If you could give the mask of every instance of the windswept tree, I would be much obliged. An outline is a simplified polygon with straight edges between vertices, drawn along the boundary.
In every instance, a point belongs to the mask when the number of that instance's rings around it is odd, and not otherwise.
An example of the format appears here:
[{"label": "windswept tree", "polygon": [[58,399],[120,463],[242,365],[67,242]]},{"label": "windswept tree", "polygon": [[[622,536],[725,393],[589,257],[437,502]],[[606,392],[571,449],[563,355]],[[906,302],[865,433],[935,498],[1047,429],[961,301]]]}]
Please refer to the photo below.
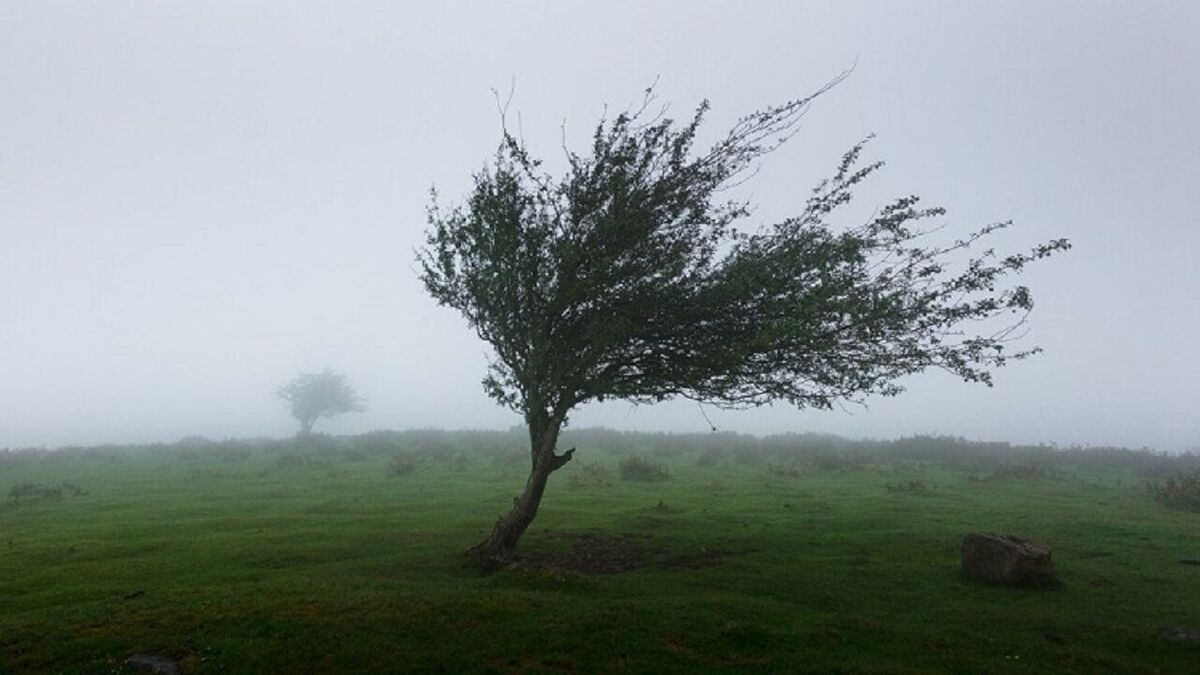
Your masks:
[{"label": "windswept tree", "polygon": [[307,435],[311,433],[314,424],[320,417],[329,417],[351,412],[360,412],[365,410],[365,402],[349,384],[345,375],[327,368],[321,372],[303,373],[276,391],[276,396],[287,403],[292,414],[300,424],[300,435]]},{"label": "windswept tree", "polygon": [[924,222],[943,216],[943,208],[921,206],[916,196],[899,197],[862,222],[834,223],[857,186],[884,165],[861,161],[866,140],[849,149],[831,177],[819,183],[793,216],[752,232],[737,227],[749,214],[749,204],[722,194],[751,176],[758,160],[784,144],[813,100],[836,84],[836,80],[811,95],[743,116],[709,148],[697,150],[696,135],[710,106],[705,101],[685,123],[647,112],[648,105],[599,121],[586,154],[567,150],[564,175],[549,175],[520,139],[504,129],[495,158],[477,174],[465,204],[442,208],[435,192],[428,213],[427,243],[418,254],[424,286],[439,303],[459,310],[495,355],[483,383],[488,395],[522,415],[530,433],[531,469],[523,491],[473,552],[486,562],[511,560],[520,537],[535,517],[550,474],[570,462],[574,449],[558,452],[557,439],[573,408],[590,401],[656,402],[678,397],[738,409],[782,400],[798,407],[828,408],[838,401],[901,393],[900,377],[937,367],[969,381],[991,384],[993,369],[1037,353],[1037,348],[1009,349],[1034,304],[1027,287],[1004,283],[1032,262],[1070,247],[1062,238],[1002,257],[990,249],[971,255],[980,240],[1009,224],[996,222],[939,245]]}]

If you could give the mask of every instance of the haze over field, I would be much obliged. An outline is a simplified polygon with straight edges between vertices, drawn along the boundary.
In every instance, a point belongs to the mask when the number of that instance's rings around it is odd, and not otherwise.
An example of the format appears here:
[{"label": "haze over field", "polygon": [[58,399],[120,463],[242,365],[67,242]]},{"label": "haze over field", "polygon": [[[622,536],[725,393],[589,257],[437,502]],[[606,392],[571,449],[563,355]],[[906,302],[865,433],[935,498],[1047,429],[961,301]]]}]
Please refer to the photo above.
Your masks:
[{"label": "haze over field", "polygon": [[[854,74],[814,104],[795,139],[767,160],[745,192],[759,206],[746,225],[766,225],[794,212],[850,145],[874,131],[868,154],[889,164],[857,197],[864,216],[896,195],[914,193],[948,208],[949,233],[959,235],[999,219],[1015,223],[991,242],[1003,252],[1066,236],[1075,250],[1024,275],[1037,300],[1027,341],[1046,353],[998,372],[993,390],[934,372],[909,379],[903,396],[826,412],[777,407],[739,412],[703,410],[723,430],[750,432],[825,431],[854,437],[938,433],[1021,442],[1145,445],[1174,450],[1200,446],[1200,360],[1193,346],[1200,329],[1200,167],[1199,4],[1175,3],[924,3],[918,7],[867,3],[608,3],[432,4],[416,9],[385,3],[5,3],[0,9],[0,447],[289,434],[295,423],[272,392],[299,372],[331,367],[345,372],[368,401],[368,411],[323,422],[319,428],[336,433],[403,427],[506,427],[520,421],[481,391],[487,350],[456,312],[437,307],[417,280],[413,249],[423,242],[429,187],[456,202],[500,140],[494,89],[516,87],[509,115],[533,150],[561,167],[561,140],[582,148],[601,113],[640,101],[642,90],[657,80],[659,97],[681,119],[704,97],[714,104],[704,137],[711,140],[744,113],[810,92],[856,62]],[[571,425],[702,432],[709,424],[693,402],[588,405],[573,416]]]}]

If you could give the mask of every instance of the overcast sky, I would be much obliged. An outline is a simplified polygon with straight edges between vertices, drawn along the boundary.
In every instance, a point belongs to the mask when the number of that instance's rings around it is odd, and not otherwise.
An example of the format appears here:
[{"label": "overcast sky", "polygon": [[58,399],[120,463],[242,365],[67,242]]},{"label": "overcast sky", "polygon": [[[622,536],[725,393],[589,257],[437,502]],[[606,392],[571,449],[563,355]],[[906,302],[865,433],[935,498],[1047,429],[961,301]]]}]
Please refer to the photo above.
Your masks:
[{"label": "overcast sky", "polygon": [[[758,207],[749,228],[797,211],[813,185],[858,138],[876,132],[869,154],[889,164],[859,196],[868,207],[911,192],[950,210],[944,222],[961,233],[996,220],[1015,221],[993,244],[1007,250],[1068,236],[1075,249],[1024,274],[1037,299],[1027,344],[1043,346],[1044,355],[999,371],[992,390],[933,372],[909,379],[907,394],[843,412],[798,411],[785,405],[745,412],[705,411],[718,428],[744,432],[824,431],[857,437],[937,433],[998,440],[1187,448],[1200,445],[1200,273],[1200,2],[1175,2],[477,2],[68,2],[0,1],[0,447],[289,434],[295,423],[271,392],[298,372],[329,367],[345,371],[371,408],[318,426],[334,433],[410,427],[507,427],[520,421],[480,390],[487,350],[455,312],[434,305],[416,279],[413,249],[422,242],[430,186],[457,200],[496,146],[500,126],[491,89],[517,84],[512,109],[532,150],[556,159],[565,120],[568,142],[580,146],[603,109],[633,103],[657,77],[659,96],[681,117],[705,97],[713,104],[707,132],[715,136],[741,114],[809,92],[857,61],[853,75],[814,105],[793,142],[768,159],[749,189]],[[694,403],[644,406],[616,403],[580,409],[572,425],[699,432],[709,427]]]}]

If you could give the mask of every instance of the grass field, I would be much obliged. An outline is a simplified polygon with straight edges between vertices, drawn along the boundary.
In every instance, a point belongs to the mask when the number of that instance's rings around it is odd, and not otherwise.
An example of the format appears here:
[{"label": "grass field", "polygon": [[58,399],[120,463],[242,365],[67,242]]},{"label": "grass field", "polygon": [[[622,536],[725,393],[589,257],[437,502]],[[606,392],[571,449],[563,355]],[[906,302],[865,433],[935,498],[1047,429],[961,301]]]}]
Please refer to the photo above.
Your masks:
[{"label": "grass field", "polygon": [[[462,562],[461,551],[481,538],[519,488],[527,468],[518,433],[443,434],[423,432],[286,442],[184,443],[155,447],[0,453],[0,609],[0,672],[125,672],[131,654],[156,655],[178,664],[183,672],[804,673],[1200,673],[1200,641],[1169,638],[1200,627],[1200,567],[1182,562],[1200,558],[1200,514],[1161,507],[1145,489],[1147,467],[1163,473],[1172,460],[1125,453],[1056,453],[1044,448],[1027,452],[929,439],[865,448],[809,436],[773,445],[735,437],[680,437],[580,432],[576,460],[553,476],[542,510],[521,545],[528,563],[485,576]],[[1062,587],[1039,591],[986,586],[959,578],[959,544],[972,531],[1014,532],[1051,543]],[[643,457],[670,473],[665,480],[627,480],[619,465],[631,456]]]}]

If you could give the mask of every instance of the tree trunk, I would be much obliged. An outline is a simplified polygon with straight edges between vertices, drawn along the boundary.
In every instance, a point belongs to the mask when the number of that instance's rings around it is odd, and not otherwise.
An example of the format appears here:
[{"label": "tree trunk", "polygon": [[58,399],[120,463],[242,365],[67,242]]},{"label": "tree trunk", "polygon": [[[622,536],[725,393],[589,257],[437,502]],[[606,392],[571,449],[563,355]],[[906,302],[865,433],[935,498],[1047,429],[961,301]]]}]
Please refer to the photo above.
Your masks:
[{"label": "tree trunk", "polygon": [[549,475],[570,461],[575,448],[560,454],[555,454],[555,449],[562,422],[554,417],[547,417],[541,420],[530,421],[530,432],[532,464],[530,473],[522,493],[513,499],[513,507],[507,514],[499,519],[486,539],[468,550],[468,554],[478,559],[485,570],[493,570],[514,560],[518,541],[535,517],[546,486]]}]

